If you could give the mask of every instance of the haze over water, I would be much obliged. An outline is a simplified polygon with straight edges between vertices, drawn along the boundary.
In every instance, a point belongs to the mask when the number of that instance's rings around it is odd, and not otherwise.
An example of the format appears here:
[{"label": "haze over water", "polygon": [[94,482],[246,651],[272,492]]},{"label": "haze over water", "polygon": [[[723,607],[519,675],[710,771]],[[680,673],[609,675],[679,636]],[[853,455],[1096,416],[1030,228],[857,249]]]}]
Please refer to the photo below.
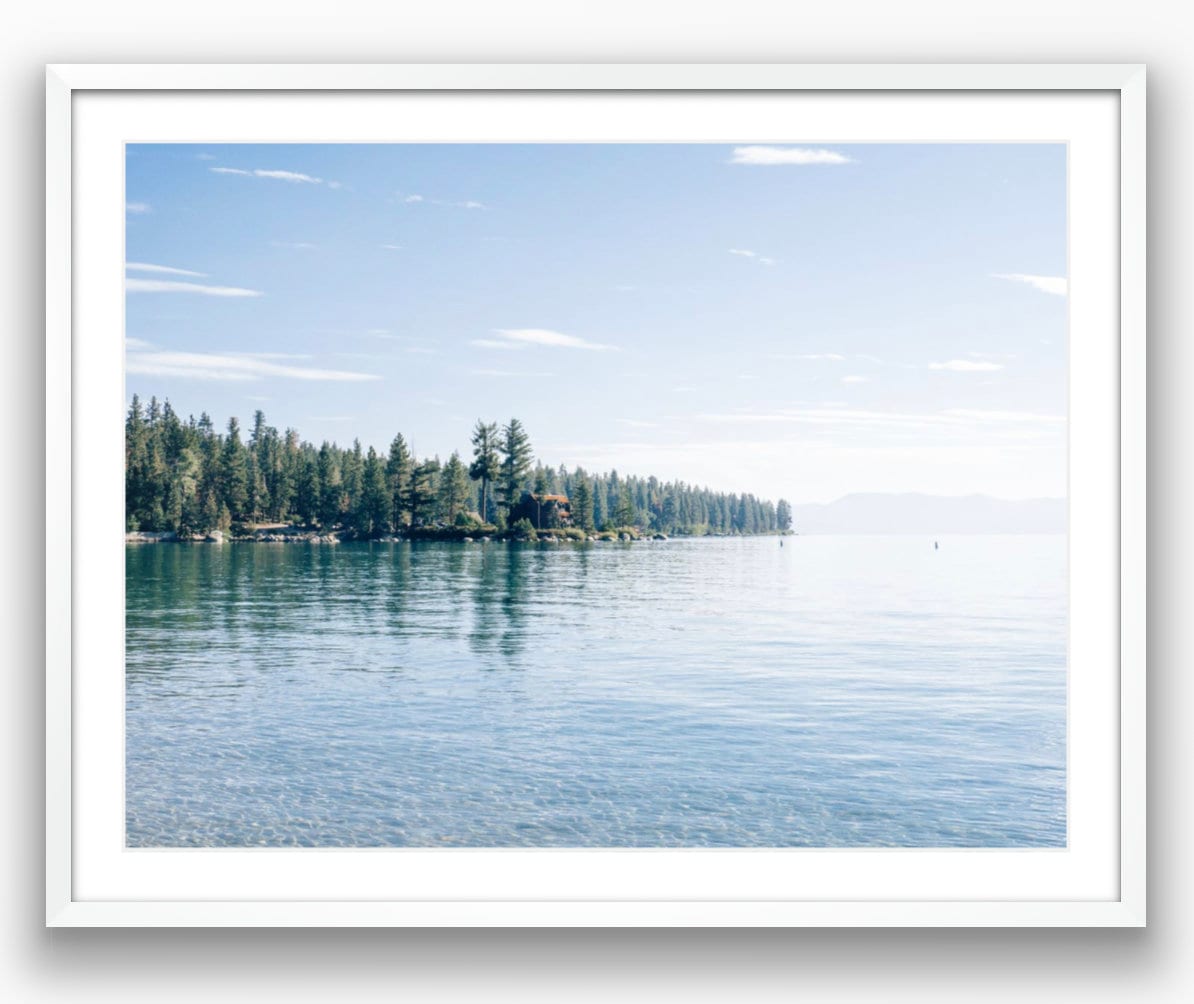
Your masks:
[{"label": "haze over water", "polygon": [[129,846],[1063,847],[1066,840],[1066,567],[1065,536],[974,537],[925,537],[805,537],[700,539],[619,545],[415,544],[128,546],[127,554],[126,814]]}]

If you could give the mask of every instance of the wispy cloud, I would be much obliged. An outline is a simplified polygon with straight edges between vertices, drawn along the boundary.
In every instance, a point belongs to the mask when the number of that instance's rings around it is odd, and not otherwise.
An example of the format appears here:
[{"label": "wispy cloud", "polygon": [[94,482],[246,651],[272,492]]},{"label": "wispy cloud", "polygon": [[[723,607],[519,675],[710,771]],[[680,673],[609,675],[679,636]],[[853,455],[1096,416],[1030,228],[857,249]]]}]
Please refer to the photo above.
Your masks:
[{"label": "wispy cloud", "polygon": [[964,409],[948,409],[941,413],[947,416],[952,416],[979,421],[1002,422],[1016,422],[1066,423],[1067,419],[1065,415],[1057,415],[1017,411],[984,410]]},{"label": "wispy cloud", "polygon": [[215,155],[208,153],[199,153],[196,155],[196,159],[205,161],[209,161],[217,159]]},{"label": "wispy cloud", "polygon": [[806,353],[808,354],[786,355],[775,355],[774,358],[782,358],[812,361],[845,361],[846,356],[836,353]]},{"label": "wispy cloud", "polygon": [[278,362],[270,354],[206,353],[166,351],[145,351],[137,347],[126,356],[126,373],[217,381],[255,381],[270,377],[310,381],[355,382],[381,379],[373,374],[288,365]]},{"label": "wispy cloud", "polygon": [[695,417],[700,421],[720,425],[781,424],[802,425],[817,428],[833,428],[894,432],[936,432],[972,435],[977,428],[995,432],[1005,429],[1007,435],[1017,437],[1027,432],[1026,426],[1039,425],[1041,434],[1055,434],[1058,426],[1065,424],[1066,416],[1014,411],[993,411],[953,409],[930,413],[914,413],[862,410],[827,406],[818,408],[790,408],[759,412],[739,412],[702,414]]},{"label": "wispy cloud", "polygon": [[152,348],[151,343],[134,337],[125,337],[125,344],[127,350],[142,350]]},{"label": "wispy cloud", "polygon": [[271,246],[277,248],[305,250],[318,248],[316,244],[305,242],[297,242],[271,241]]},{"label": "wispy cloud", "polygon": [[944,362],[929,362],[929,369],[959,372],[986,372],[1004,369],[1004,365],[987,360],[964,359],[955,359]]},{"label": "wispy cloud", "polygon": [[1068,292],[1068,280],[1064,277],[1046,276],[1026,274],[991,274],[994,278],[1027,284],[1042,292],[1060,296],[1066,296]]},{"label": "wispy cloud", "polygon": [[617,418],[616,423],[632,428],[650,429],[659,427],[659,423],[650,421],[625,418]]},{"label": "wispy cloud", "polygon": [[777,165],[836,165],[852,163],[853,159],[831,150],[796,147],[753,146],[734,147],[730,163],[735,164],[768,166]]},{"label": "wispy cloud", "polygon": [[504,340],[481,338],[483,339],[473,339],[468,342],[472,347],[500,350],[522,350],[528,347],[526,343]]},{"label": "wispy cloud", "polygon": [[492,377],[499,378],[537,378],[550,377],[555,375],[549,372],[510,371],[506,370],[488,369],[475,369],[470,372],[476,376]]},{"label": "wispy cloud", "polygon": [[142,202],[126,202],[126,212],[131,214],[140,215],[151,213],[151,207],[148,203]]},{"label": "wispy cloud", "polygon": [[453,201],[426,197],[420,194],[407,194],[400,200],[405,204],[422,204],[455,207],[473,210],[487,208],[482,202],[474,200]]},{"label": "wispy cloud", "polygon": [[185,293],[218,297],[257,297],[263,295],[261,291],[236,287],[215,286],[176,281],[126,278],[125,285],[126,292],[135,293]]},{"label": "wispy cloud", "polygon": [[861,375],[851,374],[853,375],[847,375],[841,378],[841,383],[846,384],[860,384],[869,382],[871,378]]},{"label": "wispy cloud", "polygon": [[401,250],[403,246],[395,244],[390,244],[381,244],[380,248],[388,250]]},{"label": "wispy cloud", "polygon": [[285,170],[269,170],[255,169],[253,173],[255,177],[269,178],[294,183],[321,184],[323,179],[302,173]]},{"label": "wispy cloud", "polygon": [[178,275],[199,278],[206,277],[205,273],[173,267],[141,262],[126,262],[125,267],[127,271],[139,271],[152,273]]},{"label": "wispy cloud", "polygon": [[518,349],[537,346],[543,347],[576,349],[592,351],[607,351],[616,350],[616,346],[590,341],[580,337],[546,329],[496,329],[495,333],[500,339],[475,339],[469,343],[477,347],[499,349]]},{"label": "wispy cloud", "polygon": [[751,259],[762,265],[770,266],[775,264],[775,259],[761,255],[752,250],[731,248],[728,252],[733,255]]},{"label": "wispy cloud", "polygon": [[[224,175],[244,176],[285,181],[294,184],[307,184],[318,185],[325,184],[324,179],[303,173],[288,170],[274,169],[246,169],[223,166],[209,167],[209,172]],[[342,187],[339,182],[327,181],[326,185],[331,188],[338,188]]]}]

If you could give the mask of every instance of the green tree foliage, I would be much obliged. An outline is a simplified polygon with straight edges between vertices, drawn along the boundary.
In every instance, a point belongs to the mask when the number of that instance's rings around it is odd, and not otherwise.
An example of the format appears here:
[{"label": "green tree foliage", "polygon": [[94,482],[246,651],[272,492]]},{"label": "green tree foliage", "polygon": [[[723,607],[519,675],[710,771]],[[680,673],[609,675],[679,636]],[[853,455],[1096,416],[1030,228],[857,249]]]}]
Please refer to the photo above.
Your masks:
[{"label": "green tree foliage", "polygon": [[411,525],[417,527],[432,526],[437,522],[438,516],[440,465],[438,458],[432,458],[417,465],[413,471],[408,503],[412,518]]},{"label": "green tree foliage", "polygon": [[411,521],[410,504],[410,494],[414,465],[412,455],[402,435],[398,433],[392,441],[386,466],[386,475],[390,501],[390,521],[395,530],[409,526]]},{"label": "green tree foliage", "polygon": [[507,513],[518,502],[521,492],[526,486],[531,470],[533,454],[528,434],[520,421],[516,418],[512,418],[502,431],[501,450],[502,454],[501,473],[501,504]]},{"label": "green tree foliage", "polygon": [[582,471],[578,470],[571,493],[573,522],[587,533],[591,533],[596,527],[595,521],[592,489],[587,475]]},{"label": "green tree foliage", "polygon": [[490,505],[493,501],[490,496],[490,486],[501,474],[501,463],[499,455],[499,441],[497,423],[486,423],[478,419],[470,439],[474,449],[474,458],[468,470],[469,477],[480,482],[480,505],[479,512],[483,520],[491,519]]},{"label": "green tree foliage", "polygon": [[440,474],[438,499],[440,519],[448,523],[454,523],[457,516],[470,508],[472,493],[468,472],[457,452],[453,452]]},{"label": "green tree foliage", "polygon": [[182,420],[167,403],[133,397],[125,420],[125,492],[127,529],[191,534],[264,520],[334,528],[374,537],[409,528],[449,525],[472,509],[479,488],[483,515],[500,524],[525,490],[542,489],[538,494],[563,494],[571,501],[571,526],[588,532],[599,527],[637,526],[640,530],[684,535],[765,533],[791,529],[792,511],[785,499],[774,505],[751,494],[725,494],[679,482],[534,465],[529,437],[517,418],[501,429],[479,421],[473,431],[473,463],[467,466],[456,453],[442,466],[437,458],[418,460],[401,435],[395,436],[386,457],[355,442],[349,450],[325,441],[317,448],[289,429],[281,436],[260,411],[253,416],[247,443],[234,417],[220,434],[207,414]]},{"label": "green tree foliage", "polygon": [[387,482],[385,465],[371,446],[363,463],[360,494],[354,505],[353,514],[354,528],[358,534],[367,537],[377,537],[387,534],[390,530],[391,498]]}]

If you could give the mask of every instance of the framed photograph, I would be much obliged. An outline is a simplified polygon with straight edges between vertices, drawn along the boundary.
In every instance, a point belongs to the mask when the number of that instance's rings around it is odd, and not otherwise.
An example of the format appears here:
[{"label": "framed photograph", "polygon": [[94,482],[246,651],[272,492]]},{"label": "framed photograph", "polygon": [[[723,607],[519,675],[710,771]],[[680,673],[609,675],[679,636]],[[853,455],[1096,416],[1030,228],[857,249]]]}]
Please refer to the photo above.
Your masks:
[{"label": "framed photograph", "polygon": [[400,66],[70,66],[47,73],[47,525],[71,530],[47,536],[47,925],[60,926],[1137,926],[1145,924],[1145,411],[1144,70],[1142,66],[434,65]]}]

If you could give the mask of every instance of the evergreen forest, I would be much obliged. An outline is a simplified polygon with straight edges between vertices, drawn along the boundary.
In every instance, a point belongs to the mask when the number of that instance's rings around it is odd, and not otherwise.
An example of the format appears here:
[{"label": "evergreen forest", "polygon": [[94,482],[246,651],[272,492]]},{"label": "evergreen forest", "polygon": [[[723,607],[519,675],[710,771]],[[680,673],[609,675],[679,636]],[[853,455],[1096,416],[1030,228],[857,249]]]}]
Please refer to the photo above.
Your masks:
[{"label": "evergreen forest", "polygon": [[147,406],[134,395],[124,429],[126,531],[172,532],[185,537],[217,531],[245,534],[260,526],[321,528],[354,539],[430,535],[438,531],[512,533],[521,528],[533,535],[535,528],[519,516],[531,499],[566,498],[565,524],[572,534],[629,531],[639,534],[693,535],[783,533],[791,529],[791,506],[782,499],[775,504],[752,495],[716,492],[679,481],[548,466],[536,461],[528,432],[516,417],[503,424],[477,420],[466,455],[454,451],[448,458],[416,456],[401,433],[395,436],[384,454],[355,440],[350,447],[304,442],[295,429],[278,432],[258,409],[246,431],[234,416],[220,432],[207,414],[182,419],[167,401],[150,400]]}]

